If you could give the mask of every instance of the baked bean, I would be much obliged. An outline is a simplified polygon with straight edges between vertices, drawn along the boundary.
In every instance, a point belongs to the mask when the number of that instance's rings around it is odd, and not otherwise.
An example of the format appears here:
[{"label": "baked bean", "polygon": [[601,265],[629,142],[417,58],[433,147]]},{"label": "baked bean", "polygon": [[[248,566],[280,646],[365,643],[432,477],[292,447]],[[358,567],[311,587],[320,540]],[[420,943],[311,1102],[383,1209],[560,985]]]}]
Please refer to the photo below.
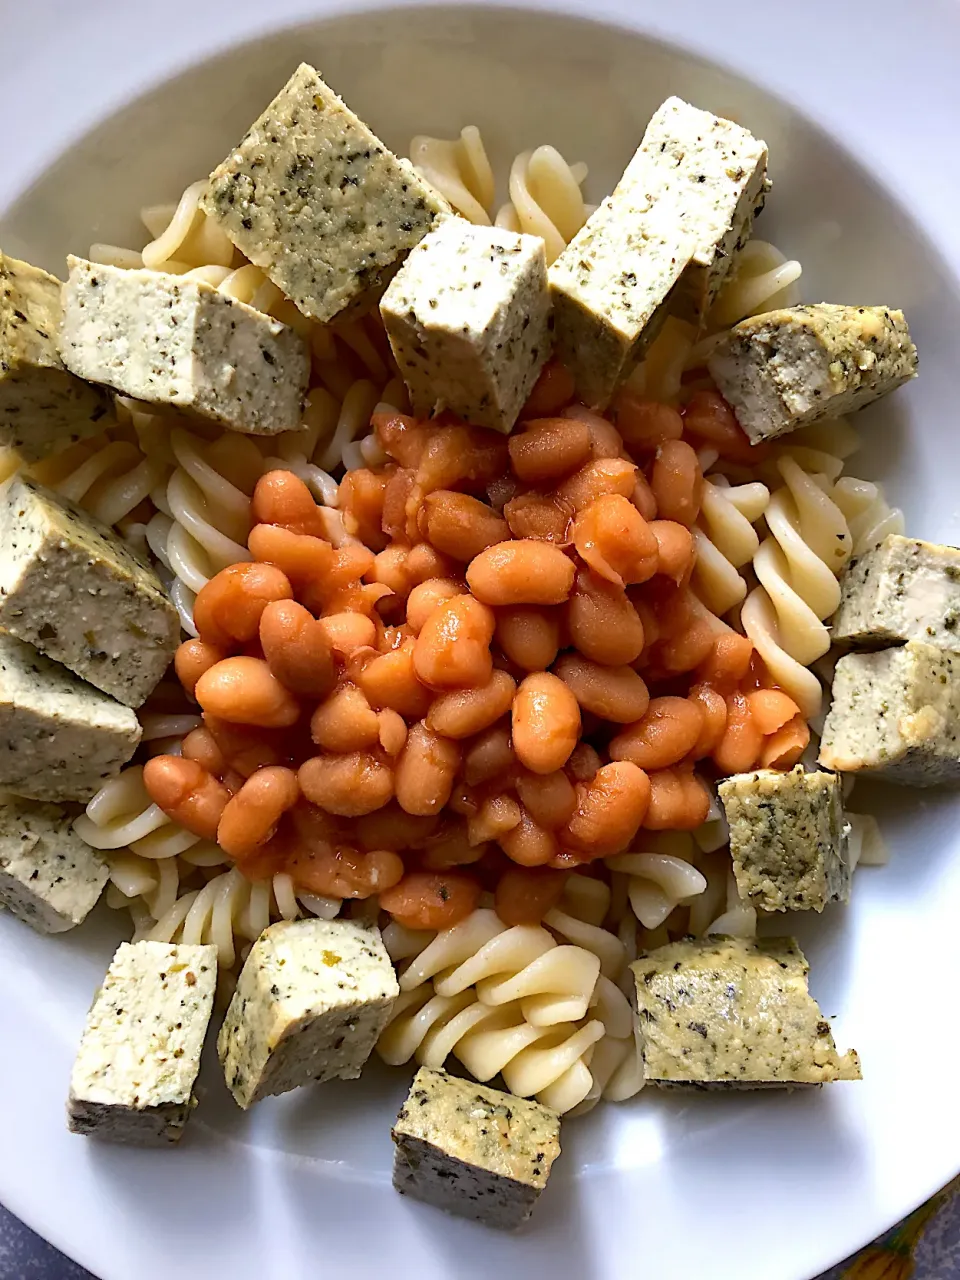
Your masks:
[{"label": "baked bean", "polygon": [[448,804],[449,809],[454,813],[468,818],[474,816],[479,810],[482,800],[478,792],[461,780],[456,783],[452,791]]},{"label": "baked bean", "polygon": [[567,601],[574,578],[574,563],[555,546],[535,540],[515,540],[501,543],[484,551],[471,562],[466,571],[467,583],[476,598],[487,605],[504,606],[528,604],[555,605]]},{"label": "baked bean", "polygon": [[698,669],[699,679],[715,687],[730,690],[745,679],[749,670],[754,651],[752,643],[748,638],[730,630],[724,630],[715,636],[711,652]]},{"label": "baked bean", "polygon": [[517,684],[507,672],[494,670],[488,684],[478,688],[452,691],[435,698],[426,717],[428,728],[445,737],[457,740],[473,736],[492,725],[510,710]]},{"label": "baked bean", "polygon": [[446,556],[428,542],[421,541],[416,543],[410,548],[406,565],[411,582],[415,585],[430,579],[445,577],[450,578],[461,570]]},{"label": "baked bean", "polygon": [[698,442],[709,444],[723,457],[736,462],[757,464],[769,455],[771,447],[767,444],[752,445],[737,421],[732,409],[716,390],[695,391],[682,411],[685,431],[696,438]]},{"label": "baked bean", "polygon": [[273,566],[284,573],[296,588],[301,589],[312,583],[323,579],[329,573],[334,562],[334,549],[328,541],[312,535],[295,533],[281,526],[260,524],[252,529],[248,538],[248,548],[256,561]]},{"label": "baked bean", "polygon": [[504,504],[503,513],[511,534],[516,539],[546,542],[562,548],[569,545],[573,514],[573,507],[555,494],[545,494],[535,491],[514,496]]},{"label": "baked bean", "polygon": [[573,784],[563,770],[547,774],[519,773],[516,778],[516,790],[524,808],[536,824],[548,831],[564,826],[576,809],[576,794]]},{"label": "baked bean", "polygon": [[542,485],[559,480],[585,463],[591,455],[591,439],[586,423],[563,417],[530,421],[522,432],[513,435],[507,440],[513,471],[520,480],[530,485]]},{"label": "baked bean", "polygon": [[657,519],[649,522],[648,527],[656,539],[658,547],[658,572],[678,583],[687,577],[692,569],[694,558],[694,543],[690,530],[683,525],[673,521]]},{"label": "baked bean", "polygon": [[307,892],[330,898],[364,899],[394,888],[403,877],[404,869],[402,859],[393,851],[377,850],[364,853],[353,849],[342,848],[323,850],[301,849],[287,859],[285,869],[299,888]]},{"label": "baked bean", "polygon": [[603,765],[592,779],[577,785],[577,810],[560,834],[561,844],[590,860],[614,855],[627,847],[634,837],[645,817],[650,797],[650,783],[646,773],[631,762],[623,761]]},{"label": "baked bean", "polygon": [[435,836],[439,823],[439,818],[435,816],[412,815],[405,812],[394,799],[380,809],[356,819],[351,825],[351,833],[362,849],[371,850],[389,847],[399,850],[416,849]]},{"label": "baked bean", "polygon": [[601,415],[580,405],[573,405],[564,411],[563,417],[577,420],[584,423],[587,427],[590,439],[590,453],[593,460],[604,458],[624,458],[623,440],[619,432],[613,424]]},{"label": "baked bean", "polygon": [[330,567],[323,577],[312,582],[300,592],[302,602],[315,613],[334,613],[352,609],[370,608],[384,593],[382,584],[369,584],[361,588],[359,580],[372,571],[376,557],[366,548],[353,543],[335,549]]},{"label": "baked bean", "polygon": [[430,707],[431,695],[418,678],[415,666],[416,640],[406,638],[398,648],[373,658],[356,675],[356,680],[372,706],[379,710],[390,709],[410,718],[422,718]]},{"label": "baked bean", "polygon": [[666,769],[653,770],[649,775],[650,789],[650,801],[643,823],[644,828],[650,830],[671,830],[675,831],[694,830],[706,821],[710,805],[710,795],[704,783],[689,769]]},{"label": "baked bean", "polygon": [[451,927],[467,917],[476,909],[480,896],[480,885],[468,872],[432,872],[414,871],[407,873],[399,883],[380,895],[380,907],[402,925],[415,930],[443,930]]},{"label": "baked bean", "polygon": [[581,725],[580,710],[576,698],[564,682],[549,671],[527,675],[517,690],[512,709],[512,733],[514,749],[520,762],[533,773],[546,774],[560,770],[567,761],[579,738]]},{"label": "baked bean", "polygon": [[503,721],[478,735],[471,743],[465,745],[464,764],[464,779],[468,786],[478,786],[507,774],[516,767],[516,758],[510,734],[509,721]]},{"label": "baked bean", "polygon": [[505,794],[485,798],[474,815],[467,816],[468,837],[471,844],[478,845],[501,839],[521,823],[521,808],[515,798]]},{"label": "baked bean", "polygon": [[196,684],[203,674],[227,656],[226,650],[198,639],[189,639],[180,644],[176,652],[174,660],[175,672],[187,694],[194,697]]},{"label": "baked bean", "polygon": [[556,659],[560,643],[560,616],[552,610],[527,606],[516,606],[497,610],[496,639],[507,658],[517,666],[526,671],[546,670]]},{"label": "baked bean", "polygon": [[265,661],[250,657],[238,656],[228,658],[209,669],[197,682],[195,693],[201,708],[212,715],[236,723],[272,728],[293,726],[299,718],[300,708],[296,700],[273,674]]},{"label": "baked bean", "polygon": [[681,440],[668,440],[658,448],[650,479],[651,486],[657,505],[658,514],[661,518],[671,520],[688,527],[693,526],[699,512],[702,495],[703,479],[697,454],[689,444]]},{"label": "baked bean", "polygon": [[435,548],[459,562],[467,563],[487,548],[510,537],[506,521],[486,504],[469,495],[447,490],[435,490],[425,498],[418,519],[421,530]]},{"label": "baked bean", "polygon": [[643,398],[629,388],[624,388],[616,398],[612,417],[626,446],[633,453],[653,452],[666,441],[679,440],[683,433],[683,419],[677,410],[667,405]]},{"label": "baked bean", "polygon": [[589,661],[573,651],[562,655],[554,666],[554,672],[571,691],[581,708],[611,722],[628,724],[638,720],[645,714],[650,700],[646,685],[640,675],[627,665],[607,666]]},{"label": "baked bean", "polygon": [[274,470],[265,474],[257,481],[251,503],[252,523],[280,525],[296,533],[306,534],[323,537],[325,528],[317,505],[305,483],[290,471]]},{"label": "baked bean", "polygon": [[377,554],[369,575],[374,581],[384,584],[401,599],[405,599],[410,591],[413,584],[407,566],[410,548],[396,544],[392,544]]},{"label": "baked bean", "polygon": [[[419,538],[415,518],[408,518],[408,510],[416,481],[416,471],[401,467],[389,479],[385,487],[383,511],[381,521],[384,534],[399,543],[413,544]],[[416,501],[413,505],[415,514]]]},{"label": "baked bean", "polygon": [[431,837],[421,851],[419,859],[421,867],[425,870],[436,871],[444,871],[456,866],[472,865],[477,862],[486,854],[490,847],[487,843],[482,842],[475,844],[470,843],[469,833],[466,823],[461,820],[446,824],[437,835]]},{"label": "baked bean", "polygon": [[310,722],[311,737],[316,744],[325,750],[343,753],[357,751],[371,747],[378,743],[380,726],[377,714],[371,707],[363,692],[353,684],[347,683],[341,686],[316,708]]},{"label": "baked bean", "polygon": [[591,461],[563,482],[557,489],[557,496],[567,503],[577,512],[606,494],[617,494],[629,498],[634,492],[638,470],[635,464],[621,458],[605,458]]},{"label": "baked bean", "polygon": [[214,740],[224,760],[232,771],[245,778],[262,768],[277,764],[286,758],[283,749],[283,740],[290,737],[287,731],[228,722],[208,713],[204,715],[204,727]]},{"label": "baked bean", "polygon": [[494,897],[494,906],[499,919],[509,926],[539,924],[543,918],[561,899],[567,877],[565,872],[543,866],[529,867],[506,868],[498,881]]},{"label": "baked bean", "polygon": [[605,665],[618,666],[633,663],[642,653],[644,646],[643,626],[636,611],[624,591],[587,568],[577,571],[575,586],[567,607],[566,616],[571,642],[585,658]]},{"label": "baked bean", "polygon": [[707,683],[698,683],[690,687],[688,698],[700,707],[703,717],[703,727],[691,753],[692,757],[696,759],[711,755],[722,738],[726,726],[727,714],[726,700],[722,694]]},{"label": "baked bean", "polygon": [[328,644],[335,654],[349,656],[359,649],[376,646],[377,628],[373,620],[361,614],[348,611],[330,614],[318,620],[319,625],[327,639]]},{"label": "baked bean", "polygon": [[634,587],[627,594],[637,613],[642,625],[644,636],[644,655],[656,645],[660,638],[660,625],[656,609],[643,596],[643,592]]},{"label": "baked bean", "polygon": [[402,716],[396,710],[385,708],[378,712],[378,738],[381,746],[388,756],[395,758],[402,750],[407,738],[407,725]]},{"label": "baked bean", "polygon": [[554,833],[538,824],[525,809],[521,809],[519,822],[500,836],[499,843],[502,850],[512,862],[524,867],[545,866],[558,854],[558,845]]},{"label": "baked bean", "polygon": [[275,834],[281,818],[299,799],[299,787],[295,772],[289,768],[275,766],[259,770],[244,782],[241,788],[227,803],[220,818],[217,831],[217,842],[231,857],[242,859],[251,855]]},{"label": "baked bean", "polygon": [[458,744],[437,734],[422,721],[409,729],[405,745],[396,762],[395,769],[395,785],[397,802],[408,813],[418,815],[436,814],[440,812],[449,799],[460,762],[460,749]]},{"label": "baked bean", "polygon": [[727,719],[724,733],[712,754],[712,758],[722,773],[727,774],[746,772],[755,766],[763,747],[763,735],[755,723],[744,695],[738,691],[726,697]]},{"label": "baked bean", "polygon": [[496,617],[485,604],[468,594],[450,600],[436,609],[423,624],[415,643],[413,658],[415,671],[422,683],[437,690],[482,686],[488,683],[493,669],[490,648]]},{"label": "baked bean", "polygon": [[631,495],[631,500],[644,519],[651,523],[657,515],[656,499],[648,482],[642,471],[638,471],[633,491]]},{"label": "baked bean", "polygon": [[197,761],[214,776],[221,777],[227,767],[227,762],[216,740],[205,725],[193,730],[184,737],[181,746],[181,753],[184,758]]},{"label": "baked bean", "polygon": [[244,857],[235,859],[235,866],[248,881],[270,880],[276,874],[285,872],[290,854],[290,842],[285,833],[279,833]]},{"label": "baked bean", "polygon": [[602,762],[598,753],[589,743],[580,742],[571,754],[565,770],[569,777],[577,781],[587,781],[593,778],[600,769]]},{"label": "baked bean", "polygon": [[457,580],[450,578],[430,578],[414,586],[407,597],[406,614],[406,622],[415,634],[419,633],[431,612],[447,601],[465,592],[465,586]]},{"label": "baked bean", "polygon": [[305,797],[328,812],[340,816],[357,817],[382,807],[392,797],[394,790],[394,772],[369,752],[357,751],[340,755],[319,755],[306,760],[298,771],[299,784]]},{"label": "baked bean", "polygon": [[508,469],[509,465],[506,438],[494,432],[466,426],[434,427],[430,431],[417,470],[415,491],[420,501],[427,494],[438,489],[452,489],[460,486],[481,488]]},{"label": "baked bean", "polygon": [[557,412],[572,400],[574,393],[574,385],[573,378],[562,364],[555,360],[550,360],[543,368],[526,403],[520,413],[521,420],[537,419]]},{"label": "baked bean", "polygon": [[382,529],[382,523],[385,491],[389,476],[365,468],[347,471],[340,483],[338,497],[338,506],[344,516],[344,523],[348,533],[359,538],[366,546],[375,551],[382,550],[386,543],[386,537]]},{"label": "baked bean", "polygon": [[349,823],[302,798],[300,802],[290,811],[288,821],[296,847],[321,850],[331,848],[349,843],[355,829],[354,822]]},{"label": "baked bean", "polygon": [[387,454],[406,468],[414,468],[418,466],[431,432],[431,427],[421,423],[415,418],[391,409],[386,411],[376,412],[372,415],[371,424],[380,442]]},{"label": "baked bean", "polygon": [[648,524],[629,500],[618,495],[606,495],[582,510],[578,515],[574,526],[573,541],[579,555],[591,569],[617,586],[642,583],[652,577],[658,570],[658,542]]},{"label": "baked bean", "polygon": [[220,818],[229,799],[229,793],[223,785],[197,761],[169,755],[159,755],[147,761],[143,769],[143,782],[150,799],[174,821],[197,836],[215,841]]},{"label": "baked bean", "polygon": [[260,641],[265,659],[271,671],[284,687],[299,695],[320,698],[326,697],[336,683],[337,674],[326,629],[302,606],[293,601],[279,601],[267,605],[260,619]]},{"label": "baked bean", "polygon": [[717,637],[727,630],[726,626],[700,602],[688,587],[682,587],[663,600],[660,615],[662,637],[656,654],[665,674],[685,673],[702,666],[713,652]]},{"label": "baked bean", "polygon": [[703,712],[698,702],[676,696],[665,696],[652,699],[644,716],[612,739],[609,746],[609,752],[612,760],[628,760],[646,770],[663,769],[681,760],[692,751],[703,729]]},{"label": "baked bean", "polygon": [[788,695],[779,690],[769,689],[760,689],[745,695],[752,718],[760,732],[766,737],[775,733],[799,713],[799,707]]},{"label": "baked bean", "polygon": [[799,712],[778,729],[765,740],[762,747],[759,762],[760,767],[781,770],[788,770],[798,763],[810,740],[810,728]]},{"label": "baked bean", "polygon": [[253,562],[243,562],[226,567],[214,576],[198,593],[194,606],[194,618],[201,640],[208,644],[228,650],[257,636],[261,616],[268,602],[293,599],[293,589],[286,575],[275,566]]}]

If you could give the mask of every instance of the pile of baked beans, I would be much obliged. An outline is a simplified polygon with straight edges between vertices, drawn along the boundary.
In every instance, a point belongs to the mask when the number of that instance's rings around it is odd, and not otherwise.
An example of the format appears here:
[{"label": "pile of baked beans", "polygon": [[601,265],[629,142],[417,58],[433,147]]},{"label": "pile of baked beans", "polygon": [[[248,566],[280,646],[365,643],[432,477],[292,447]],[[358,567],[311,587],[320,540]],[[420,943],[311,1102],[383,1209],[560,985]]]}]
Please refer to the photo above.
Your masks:
[{"label": "pile of baked beans", "polygon": [[682,411],[624,392],[607,420],[574,403],[565,370],[549,365],[509,439],[441,417],[425,423],[396,412],[376,414],[373,423],[389,461],[383,468],[348,471],[340,486],[340,505],[349,538],[335,547],[308,488],[290,471],[263,475],[252,497],[251,561],[223,569],[198,595],[194,612],[199,638],[184,642],[176,657],[176,674],[203,712],[203,725],[185,737],[181,754],[148,760],[143,777],[152,799],[183,827],[218,844],[252,880],[285,870],[302,890],[330,897],[379,897],[380,908],[411,928],[446,928],[468,915],[487,890],[507,924],[536,922],[558,900],[570,871],[601,872],[603,859],[631,848],[640,830],[693,830],[706,820],[711,796],[704,778],[761,767],[792,768],[810,735],[795,703],[769,681],[749,641],[707,610],[689,588],[702,486],[698,450],[706,446],[741,465],[760,460],[717,393],[698,390]]}]

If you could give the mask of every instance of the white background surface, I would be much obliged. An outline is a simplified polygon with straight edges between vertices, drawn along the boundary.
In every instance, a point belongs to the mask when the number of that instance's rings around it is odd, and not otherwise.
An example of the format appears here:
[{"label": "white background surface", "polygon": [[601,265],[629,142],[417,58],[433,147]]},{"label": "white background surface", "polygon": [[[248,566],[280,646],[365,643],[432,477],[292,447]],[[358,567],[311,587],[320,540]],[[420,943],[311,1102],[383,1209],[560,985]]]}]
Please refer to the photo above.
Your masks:
[{"label": "white background surface", "polygon": [[[960,1167],[960,1112],[955,1099],[959,807],[945,795],[876,790],[875,800],[895,856],[889,868],[859,872],[853,908],[795,924],[813,965],[813,990],[835,1022],[839,1046],[860,1049],[866,1081],[812,1095],[641,1099],[564,1126],[564,1154],[528,1233],[506,1239],[400,1199],[389,1190],[390,1126],[408,1077],[376,1068],[359,1084],[330,1085],[267,1102],[243,1117],[224,1094],[212,1055],[203,1070],[201,1105],[181,1150],[155,1153],[101,1147],[66,1134],[62,1103],[87,1004],[109,958],[112,936],[101,920],[61,939],[46,939],[0,918],[0,1115],[4,1134],[0,1200],[106,1280],[331,1275],[418,1277],[554,1274],[602,1277],[641,1272],[647,1280],[804,1280],[859,1246],[935,1190]],[[735,19],[712,2],[595,3],[588,10],[675,45],[550,17],[589,6],[529,4],[526,18],[493,5],[321,21],[358,6],[275,0],[168,0],[163,4],[33,2],[3,5],[7,125],[0,179],[0,244],[62,271],[62,254],[101,239],[130,239],[140,203],[170,198],[219,159],[301,59],[312,60],[390,145],[404,150],[413,131],[452,135],[468,121],[482,125],[501,170],[514,150],[546,140],[591,165],[590,198],[602,196],[619,174],[655,105],[671,91],[735,116],[769,141],[775,187],[759,230],[805,263],[804,297],[903,305],[921,349],[922,379],[861,421],[869,443],[861,472],[882,475],[919,535],[957,539],[956,362],[960,319],[956,80],[960,11],[948,4],[828,4],[740,6]],[[185,69],[243,41],[253,42],[195,73]]]}]

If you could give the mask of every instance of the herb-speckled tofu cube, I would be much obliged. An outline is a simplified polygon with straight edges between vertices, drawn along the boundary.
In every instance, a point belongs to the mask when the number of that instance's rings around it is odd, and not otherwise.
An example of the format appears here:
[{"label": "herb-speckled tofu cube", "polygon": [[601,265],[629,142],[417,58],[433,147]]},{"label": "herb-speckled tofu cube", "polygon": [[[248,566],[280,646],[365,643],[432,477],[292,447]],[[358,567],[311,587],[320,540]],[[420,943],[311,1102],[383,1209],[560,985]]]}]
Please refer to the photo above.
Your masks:
[{"label": "herb-speckled tofu cube", "polygon": [[216,946],[144,942],[121,944],[91,1007],[71,1077],[67,1122],[72,1132],[108,1141],[140,1145],[161,1145],[178,1141],[195,1104],[193,1088],[199,1069],[202,1046],[212,1010],[217,971]]},{"label": "herb-speckled tofu cube", "polygon": [[29,798],[46,801],[89,800],[109,777],[115,775],[134,753],[142,733],[135,712],[82,681],[23,642],[0,631],[0,787]]},{"label": "herb-speckled tofu cube", "polygon": [[474,226],[459,218],[447,219],[415,247],[385,293],[380,309],[397,363],[409,391],[414,412],[425,417],[446,407],[470,424],[510,433],[551,348],[545,250],[542,239],[493,227]]},{"label": "herb-speckled tofu cube", "polygon": [[897,388],[917,375],[917,353],[902,312],[883,306],[854,306],[819,303],[777,310],[750,317],[736,325],[714,349],[707,364],[711,376],[752,442],[774,438],[818,419],[841,415],[862,407]]},{"label": "herb-speckled tofu cube", "polygon": [[352,921],[307,919],[274,924],[265,930],[249,952],[219,1035],[218,1050],[228,1087],[244,1110],[263,1097],[283,1093],[312,1082],[357,1078],[391,1012],[400,987],[378,931]]},{"label": "herb-speckled tofu cube", "polygon": [[450,209],[441,196],[419,178],[410,163],[393,155],[307,64],[302,64],[234,150],[212,174],[201,205],[240,250],[253,262],[309,317],[324,323],[374,302],[409,251]]},{"label": "herb-speckled tofu cube", "polygon": [[514,1229],[528,1219],[548,1179],[554,1161],[560,1153],[560,1117],[547,1107],[437,1070],[423,1067],[418,1071],[392,1132],[395,1150],[393,1183],[398,1191],[447,1211],[501,1229]]},{"label": "herb-speckled tofu cube", "polygon": [[20,919],[42,933],[59,933],[80,924],[97,902],[108,877],[109,869],[102,856],[83,841],[72,829],[72,815],[54,805],[12,800],[0,805],[0,902]]},{"label": "herb-speckled tofu cube", "polygon": [[295,330],[204,283],[157,271],[119,269],[71,257],[69,277],[63,292],[62,359],[73,372],[141,401],[169,406],[241,433],[271,435],[298,427],[311,364],[306,342]]},{"label": "herb-speckled tofu cube", "polygon": [[38,268],[0,253],[0,445],[14,449],[26,463],[34,461],[53,451],[102,431],[110,415],[109,399],[101,389],[88,384],[63,367],[56,342],[61,321],[61,281]]},{"label": "herb-speckled tofu cube", "polygon": [[960,549],[893,534],[877,546],[850,562],[841,580],[841,601],[831,626],[832,640],[845,646],[879,647],[912,640],[955,652],[960,651]]},{"label": "herb-speckled tofu cube", "polygon": [[844,656],[837,663],[832,692],[832,703],[825,722],[819,757],[819,762],[829,769],[874,775],[893,782],[922,786],[960,783],[960,656],[912,640],[903,647]]},{"label": "herb-speckled tofu cube", "polygon": [[849,900],[851,870],[848,849],[849,826],[844,817],[840,780],[835,774],[818,771],[808,772],[800,765],[788,773],[766,770],[732,776],[719,783],[718,790],[729,825],[733,867],[740,896],[761,911],[822,910],[829,902]]},{"label": "herb-speckled tofu cube", "polygon": [[140,706],[162,677],[180,640],[179,616],[153,570],[138,558],[114,532],[65,499],[20,475],[15,475],[0,488],[0,627],[57,661],[99,689],[131,707]]},{"label": "herb-speckled tofu cube", "polygon": [[672,1087],[727,1088],[793,1087],[862,1078],[857,1053],[838,1054],[831,1030],[807,988],[808,964],[794,939],[785,938],[742,939],[718,936],[699,940],[685,939],[646,953],[630,967],[635,975],[645,1079]]}]

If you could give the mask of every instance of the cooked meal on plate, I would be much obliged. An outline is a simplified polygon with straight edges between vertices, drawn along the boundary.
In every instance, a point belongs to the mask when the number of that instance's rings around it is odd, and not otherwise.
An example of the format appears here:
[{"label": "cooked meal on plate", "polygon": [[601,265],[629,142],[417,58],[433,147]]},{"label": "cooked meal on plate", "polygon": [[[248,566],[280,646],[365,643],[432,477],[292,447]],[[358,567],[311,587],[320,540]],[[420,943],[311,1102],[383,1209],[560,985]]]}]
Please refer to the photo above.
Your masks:
[{"label": "cooked meal on plate", "polygon": [[545,145],[515,158],[503,208],[479,130],[411,141],[410,159],[396,157],[309,66],[302,64],[233,150],[174,205],[142,211],[151,240],[141,252],[99,243],[56,275],[0,253],[0,902],[32,929],[53,934],[79,926],[102,897],[134,923],[94,996],[69,1085],[69,1128],[94,1138],[147,1145],[179,1142],[193,1110],[201,1053],[218,1054],[226,1087],[243,1110],[305,1085],[358,1077],[373,1055],[413,1077],[392,1133],[397,1191],[498,1228],[515,1228],[530,1216],[560,1152],[560,1122],[650,1089],[790,1089],[861,1079],[857,1052],[841,1049],[808,987],[808,964],[781,912],[838,913],[856,891],[856,867],[887,857],[875,819],[856,810],[856,776],[920,787],[960,782],[960,550],[911,539],[878,485],[846,474],[861,437],[847,417],[917,376],[917,352],[895,298],[799,302],[800,266],[752,234],[771,190],[766,143],[738,124],[671,97],[656,111],[615,189],[594,209],[581,196],[586,170]]}]

